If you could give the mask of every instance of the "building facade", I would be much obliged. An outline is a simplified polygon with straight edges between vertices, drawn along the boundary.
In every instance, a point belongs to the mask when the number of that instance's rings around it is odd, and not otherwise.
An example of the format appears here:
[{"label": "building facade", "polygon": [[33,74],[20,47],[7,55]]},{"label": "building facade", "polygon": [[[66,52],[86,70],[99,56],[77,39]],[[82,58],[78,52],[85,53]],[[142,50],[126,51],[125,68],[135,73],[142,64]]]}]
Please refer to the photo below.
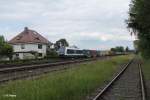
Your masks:
[{"label": "building facade", "polygon": [[46,56],[46,54],[47,48],[51,46],[51,42],[48,41],[48,40],[38,33],[36,31],[28,29],[26,26],[23,32],[22,32],[18,35],[9,41],[9,43],[13,46],[14,52],[13,58],[16,59],[29,59],[42,58]]}]

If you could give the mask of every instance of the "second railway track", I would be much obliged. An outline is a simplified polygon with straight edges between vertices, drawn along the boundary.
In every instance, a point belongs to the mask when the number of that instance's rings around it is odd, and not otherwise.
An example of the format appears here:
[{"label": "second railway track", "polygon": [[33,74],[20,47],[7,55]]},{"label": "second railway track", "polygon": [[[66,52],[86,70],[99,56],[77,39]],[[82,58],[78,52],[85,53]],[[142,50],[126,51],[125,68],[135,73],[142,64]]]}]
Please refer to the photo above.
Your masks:
[{"label": "second railway track", "polygon": [[146,100],[145,93],[144,83],[143,78],[141,67],[139,60],[135,59],[131,61],[130,61],[118,75],[107,85],[106,86],[100,93],[98,93],[93,100]]},{"label": "second railway track", "polygon": [[36,65],[32,64],[34,65],[30,65],[20,66],[15,67],[1,68],[0,70],[0,74],[4,73],[8,73],[20,71],[27,70],[35,69],[49,67],[54,66],[65,65],[70,64],[83,62],[95,60],[96,59],[83,59],[81,60],[64,61],[60,62],[48,63]]},{"label": "second railway track", "polygon": [[3,83],[14,80],[28,78],[26,79],[30,78],[28,79],[32,78],[31,79],[34,77],[35,79],[36,77],[45,73],[56,71],[68,69],[68,68],[73,67],[68,65],[76,64],[84,62],[92,61],[100,59],[106,59],[110,57],[101,57],[103,58],[99,58],[85,59],[75,60],[62,62],[52,63],[41,64],[37,65],[21,66],[16,67],[2,68],[0,70],[0,83]]}]

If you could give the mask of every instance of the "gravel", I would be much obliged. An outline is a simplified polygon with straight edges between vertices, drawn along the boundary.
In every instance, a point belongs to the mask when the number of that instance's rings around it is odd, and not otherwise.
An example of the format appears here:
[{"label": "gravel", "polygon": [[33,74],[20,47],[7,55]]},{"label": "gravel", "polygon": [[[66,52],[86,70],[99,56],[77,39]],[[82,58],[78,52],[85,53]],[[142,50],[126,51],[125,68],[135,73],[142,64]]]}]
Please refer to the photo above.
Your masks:
[{"label": "gravel", "polygon": [[131,64],[122,75],[118,80],[114,82],[114,84],[107,90],[109,91],[107,91],[97,100],[142,100],[141,96],[141,92],[139,72],[138,61],[136,60],[134,60],[132,64],[131,62]]}]

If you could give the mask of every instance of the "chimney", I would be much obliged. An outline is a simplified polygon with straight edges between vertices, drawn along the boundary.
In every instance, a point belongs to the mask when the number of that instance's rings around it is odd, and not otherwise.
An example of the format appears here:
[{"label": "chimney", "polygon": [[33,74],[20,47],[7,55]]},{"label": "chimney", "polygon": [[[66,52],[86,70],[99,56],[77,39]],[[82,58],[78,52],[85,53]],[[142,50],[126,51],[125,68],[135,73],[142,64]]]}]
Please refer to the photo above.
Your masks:
[{"label": "chimney", "polygon": [[25,27],[24,30],[25,33],[28,33],[28,27]]}]

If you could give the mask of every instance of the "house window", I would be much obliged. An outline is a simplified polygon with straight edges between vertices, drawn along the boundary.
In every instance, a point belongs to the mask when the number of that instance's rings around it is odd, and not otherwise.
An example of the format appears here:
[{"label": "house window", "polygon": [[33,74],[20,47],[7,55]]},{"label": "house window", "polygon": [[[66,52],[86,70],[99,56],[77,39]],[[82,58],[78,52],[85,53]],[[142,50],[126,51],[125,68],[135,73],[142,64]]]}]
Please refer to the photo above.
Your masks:
[{"label": "house window", "polygon": [[42,44],[38,44],[38,49],[42,49]]},{"label": "house window", "polygon": [[38,56],[41,57],[42,57],[42,53],[38,53]]},{"label": "house window", "polygon": [[50,48],[49,44],[47,47]]},{"label": "house window", "polygon": [[19,55],[20,54],[16,53],[16,57],[19,57]]},{"label": "house window", "polygon": [[23,44],[21,44],[21,49],[25,49],[25,45]]}]

